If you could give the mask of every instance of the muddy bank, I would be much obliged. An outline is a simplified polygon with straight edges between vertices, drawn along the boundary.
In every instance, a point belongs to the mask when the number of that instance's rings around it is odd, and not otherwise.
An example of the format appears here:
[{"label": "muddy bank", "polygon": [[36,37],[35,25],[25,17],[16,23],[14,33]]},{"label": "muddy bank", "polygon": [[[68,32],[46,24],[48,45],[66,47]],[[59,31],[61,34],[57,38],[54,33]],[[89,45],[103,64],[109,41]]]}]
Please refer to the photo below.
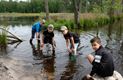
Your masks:
[{"label": "muddy bank", "polygon": [[[7,59],[3,61],[2,57],[1,59],[0,57],[0,80],[47,80],[47,76],[46,78],[45,73],[41,72],[39,73],[33,70],[31,71],[28,71],[29,68],[32,68],[33,69],[33,65],[30,63],[25,63],[25,64],[21,61],[13,60],[15,59],[5,58]],[[20,65],[21,64],[23,65]]]}]

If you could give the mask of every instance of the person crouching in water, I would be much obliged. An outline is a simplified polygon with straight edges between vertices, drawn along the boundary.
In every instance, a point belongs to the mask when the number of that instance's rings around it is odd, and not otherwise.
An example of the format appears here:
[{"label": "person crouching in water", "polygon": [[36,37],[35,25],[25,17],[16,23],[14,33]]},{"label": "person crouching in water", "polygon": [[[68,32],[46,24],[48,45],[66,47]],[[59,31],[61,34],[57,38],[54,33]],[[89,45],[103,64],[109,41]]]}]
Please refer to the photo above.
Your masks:
[{"label": "person crouching in water", "polygon": [[52,49],[54,53],[55,49],[55,45],[54,36],[54,31],[53,33],[54,29],[54,27],[51,23],[50,26],[49,24],[47,30],[44,31],[42,35],[42,37],[41,48],[43,48],[45,43],[46,45],[48,43],[52,45]]},{"label": "person crouching in water", "polygon": [[95,36],[92,40],[91,38],[91,42],[90,40],[93,50],[95,50],[95,56],[90,55],[92,54],[87,55],[87,57],[89,61],[92,65],[92,70],[89,76],[88,74],[86,77],[87,79],[91,78],[95,75],[99,76],[100,77],[104,77],[102,78],[112,76],[114,71],[114,66],[113,59],[111,53],[107,52],[105,48],[101,45],[101,41],[100,38],[96,37]]},{"label": "person crouching in water", "polygon": [[[80,42],[79,36],[76,34],[69,31],[66,26],[61,26],[61,30],[66,41],[66,46],[70,56],[72,54],[77,55],[77,49]],[[70,43],[70,47],[69,45]]]},{"label": "person crouching in water", "polygon": [[37,44],[38,43],[39,45],[40,41],[40,35],[43,25],[44,27],[45,21],[46,20],[44,20],[34,23],[34,25],[32,27],[31,34],[30,43],[31,45],[34,38],[36,33]]}]

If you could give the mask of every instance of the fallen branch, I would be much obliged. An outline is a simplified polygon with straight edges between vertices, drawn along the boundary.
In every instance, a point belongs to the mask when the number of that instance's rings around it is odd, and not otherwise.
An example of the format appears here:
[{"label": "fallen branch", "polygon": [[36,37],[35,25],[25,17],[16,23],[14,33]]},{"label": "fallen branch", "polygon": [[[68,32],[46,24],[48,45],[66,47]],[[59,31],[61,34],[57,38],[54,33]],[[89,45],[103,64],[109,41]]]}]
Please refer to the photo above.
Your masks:
[{"label": "fallen branch", "polygon": [[16,39],[20,42],[24,41],[22,40],[10,32],[3,28],[0,28],[2,30],[12,35],[13,36],[6,36],[9,37]]}]

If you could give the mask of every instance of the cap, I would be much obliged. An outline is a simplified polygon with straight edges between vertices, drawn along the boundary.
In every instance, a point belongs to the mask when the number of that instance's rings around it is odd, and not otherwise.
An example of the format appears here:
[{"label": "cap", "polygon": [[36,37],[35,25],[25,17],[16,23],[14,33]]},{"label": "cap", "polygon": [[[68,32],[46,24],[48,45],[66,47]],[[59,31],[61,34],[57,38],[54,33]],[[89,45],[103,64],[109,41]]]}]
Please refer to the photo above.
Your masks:
[{"label": "cap", "polygon": [[51,23],[50,25],[49,23],[48,28],[50,28],[54,29],[54,27]]},{"label": "cap", "polygon": [[47,21],[44,19],[41,21],[44,23]]},{"label": "cap", "polygon": [[61,29],[59,30],[67,30],[67,27],[65,26],[61,26]]}]

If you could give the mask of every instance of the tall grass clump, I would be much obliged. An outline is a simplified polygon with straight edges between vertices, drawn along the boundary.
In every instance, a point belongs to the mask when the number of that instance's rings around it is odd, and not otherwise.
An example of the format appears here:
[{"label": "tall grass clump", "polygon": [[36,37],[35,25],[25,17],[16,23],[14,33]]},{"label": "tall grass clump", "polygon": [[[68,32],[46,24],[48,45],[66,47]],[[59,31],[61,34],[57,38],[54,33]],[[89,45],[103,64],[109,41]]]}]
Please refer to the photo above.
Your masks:
[{"label": "tall grass clump", "polygon": [[7,46],[7,37],[6,32],[1,31],[0,34],[0,48],[6,48]]}]

